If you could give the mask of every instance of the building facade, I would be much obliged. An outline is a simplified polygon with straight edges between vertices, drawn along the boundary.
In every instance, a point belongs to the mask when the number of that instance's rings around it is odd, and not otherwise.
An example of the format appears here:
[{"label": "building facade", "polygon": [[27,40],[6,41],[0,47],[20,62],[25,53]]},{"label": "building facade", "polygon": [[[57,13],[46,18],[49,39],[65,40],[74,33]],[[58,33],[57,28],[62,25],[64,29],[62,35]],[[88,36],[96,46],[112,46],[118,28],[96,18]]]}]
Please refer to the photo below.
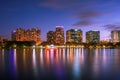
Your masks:
[{"label": "building facade", "polygon": [[40,29],[36,28],[28,29],[27,30],[20,28],[17,29],[12,31],[12,35],[11,35],[12,37],[12,41],[34,41],[38,44],[41,43],[41,33]]},{"label": "building facade", "polygon": [[0,42],[3,42],[3,38],[4,37],[0,36]]},{"label": "building facade", "polygon": [[86,32],[86,43],[99,43],[100,41],[100,31],[90,31]]},{"label": "building facade", "polygon": [[4,37],[0,36],[0,46],[4,45],[3,44],[3,38]]},{"label": "building facade", "polygon": [[15,41],[24,41],[25,39],[25,30],[21,28],[17,28],[17,29],[12,31],[12,40]]},{"label": "building facade", "polygon": [[82,30],[78,29],[69,29],[71,30],[67,30],[66,33],[66,42],[71,42],[78,43],[82,43]]},{"label": "building facade", "polygon": [[56,26],[55,37],[55,44],[58,45],[63,45],[65,41],[64,36],[64,30],[62,26]]},{"label": "building facade", "polygon": [[47,42],[50,44],[55,44],[55,32],[53,31],[49,31],[47,34]]},{"label": "building facade", "polygon": [[120,40],[120,30],[114,30],[112,31],[111,32],[111,41],[114,42],[119,42]]}]

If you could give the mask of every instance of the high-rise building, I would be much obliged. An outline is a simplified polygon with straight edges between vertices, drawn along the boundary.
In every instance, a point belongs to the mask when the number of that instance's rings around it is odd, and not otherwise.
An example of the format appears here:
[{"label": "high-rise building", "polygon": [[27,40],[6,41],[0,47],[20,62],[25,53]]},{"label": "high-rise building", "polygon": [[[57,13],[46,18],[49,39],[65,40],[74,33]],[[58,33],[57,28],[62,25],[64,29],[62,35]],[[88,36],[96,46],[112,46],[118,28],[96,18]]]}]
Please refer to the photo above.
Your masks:
[{"label": "high-rise building", "polygon": [[32,34],[30,29],[27,29],[25,32],[25,36],[26,38],[24,39],[29,41],[33,38],[31,36]]},{"label": "high-rise building", "polygon": [[87,32],[86,33],[86,42],[89,43],[99,43],[100,41],[100,31],[89,31]]},{"label": "high-rise building", "polygon": [[111,41],[114,42],[119,42],[120,40],[120,30],[114,30],[112,31],[111,32]]},{"label": "high-rise building", "polygon": [[32,28],[30,32],[30,39],[31,37],[30,41],[35,41],[36,43],[40,43],[41,37],[41,35],[40,37],[41,33],[40,29],[36,28]]},{"label": "high-rise building", "polygon": [[71,30],[67,30],[66,33],[66,42],[70,42],[81,43],[82,41],[82,30],[78,29],[69,29]]},{"label": "high-rise building", "polygon": [[25,39],[25,30],[21,28],[17,28],[17,29],[12,31],[12,40],[15,41],[24,41]]},{"label": "high-rise building", "polygon": [[41,33],[40,29],[36,28],[32,28],[31,30],[29,29],[27,30],[20,28],[17,29],[12,31],[12,40],[15,41],[35,41],[38,45],[41,41]]},{"label": "high-rise building", "polygon": [[56,26],[55,37],[55,41],[56,45],[63,45],[65,40],[64,39],[64,31],[62,26]]},{"label": "high-rise building", "polygon": [[47,34],[47,42],[50,44],[55,44],[55,32],[53,31],[49,31]]}]

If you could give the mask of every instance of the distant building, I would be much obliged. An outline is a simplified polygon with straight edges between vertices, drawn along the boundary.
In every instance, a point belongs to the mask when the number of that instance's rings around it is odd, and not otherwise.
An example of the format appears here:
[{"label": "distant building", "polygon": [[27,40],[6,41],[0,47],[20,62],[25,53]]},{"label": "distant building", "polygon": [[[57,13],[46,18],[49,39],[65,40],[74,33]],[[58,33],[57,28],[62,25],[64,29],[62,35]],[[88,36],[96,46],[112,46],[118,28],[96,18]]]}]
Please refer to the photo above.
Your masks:
[{"label": "distant building", "polygon": [[55,44],[55,32],[53,31],[49,31],[47,34],[47,42],[50,44]]},{"label": "distant building", "polygon": [[12,31],[12,36],[11,34],[12,38],[12,41],[35,41],[38,45],[41,41],[41,33],[40,29],[36,28],[29,29],[27,30],[20,28],[17,29]]},{"label": "distant building", "polygon": [[99,43],[100,41],[100,31],[90,31],[86,32],[86,43]]},{"label": "distant building", "polygon": [[12,40],[15,41],[24,41],[25,39],[25,30],[21,28],[17,28],[17,29],[12,31]]},{"label": "distant building", "polygon": [[40,42],[41,38],[41,33],[40,29],[36,28],[32,28],[29,35],[31,37],[30,41],[35,41],[36,43],[40,43],[41,41]]},{"label": "distant building", "polygon": [[4,37],[0,36],[0,46],[3,45],[3,38]]},{"label": "distant building", "polygon": [[0,42],[3,42],[3,38],[4,37],[0,36]]},{"label": "distant building", "polygon": [[81,43],[82,41],[82,30],[78,29],[69,29],[71,30],[67,30],[66,33],[66,42],[70,42]]},{"label": "distant building", "polygon": [[65,41],[64,38],[64,31],[62,26],[56,26],[55,37],[55,44],[58,45],[63,45]]},{"label": "distant building", "polygon": [[112,31],[111,32],[111,41],[114,42],[119,42],[120,40],[120,30],[114,30]]}]

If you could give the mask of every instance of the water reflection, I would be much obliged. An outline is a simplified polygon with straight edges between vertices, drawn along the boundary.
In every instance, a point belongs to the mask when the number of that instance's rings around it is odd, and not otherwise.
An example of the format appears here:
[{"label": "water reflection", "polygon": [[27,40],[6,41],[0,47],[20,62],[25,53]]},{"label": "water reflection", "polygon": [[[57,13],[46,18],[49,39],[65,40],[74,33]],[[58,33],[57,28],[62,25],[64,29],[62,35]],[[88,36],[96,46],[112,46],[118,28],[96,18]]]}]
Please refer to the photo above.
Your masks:
[{"label": "water reflection", "polygon": [[43,49],[40,49],[40,64],[43,68]]},{"label": "water reflection", "polygon": [[23,49],[23,63],[25,67],[26,61],[26,55],[25,51],[27,50]]},{"label": "water reflection", "polygon": [[93,72],[96,77],[99,73],[99,58],[100,60],[99,55],[99,49],[95,49],[95,50],[94,63],[93,68]]},{"label": "water reflection", "polygon": [[113,80],[117,79],[119,80],[120,77],[117,75],[120,75],[120,54],[120,49],[104,49],[106,48],[100,49],[93,49],[75,48],[59,48],[55,50],[51,49],[50,50],[42,49],[33,49],[29,48],[31,49],[16,49],[6,50],[2,49],[0,52],[0,74],[3,75],[4,75],[4,79],[6,79],[5,76],[10,76],[9,78],[13,79],[17,79],[21,80],[26,79],[40,80],[38,79],[45,80],[87,80],[91,80],[95,79],[100,80],[106,79],[105,80],[113,79]]},{"label": "water reflection", "polygon": [[5,64],[4,63],[4,49],[2,49],[2,54],[1,52],[2,56],[1,59],[2,57],[2,63],[3,67],[2,67],[3,69]]},{"label": "water reflection", "polygon": [[78,52],[79,49],[76,49],[75,51],[74,62],[73,67],[73,71],[75,78],[81,77],[80,76],[80,68],[81,70],[80,63],[81,59],[79,58],[81,58],[79,54],[83,54]]},{"label": "water reflection", "polygon": [[4,56],[5,58],[4,53],[4,49],[0,50],[0,72],[4,72],[5,63],[4,62]]},{"label": "water reflection", "polygon": [[10,66],[9,64],[10,68],[10,73],[13,79],[16,79],[17,73],[17,62],[16,53],[16,49],[12,49],[11,51],[10,49]]},{"label": "water reflection", "polygon": [[32,56],[33,66],[33,71],[35,78],[36,80],[38,76],[38,70],[36,60],[36,52],[34,48],[33,50]]}]

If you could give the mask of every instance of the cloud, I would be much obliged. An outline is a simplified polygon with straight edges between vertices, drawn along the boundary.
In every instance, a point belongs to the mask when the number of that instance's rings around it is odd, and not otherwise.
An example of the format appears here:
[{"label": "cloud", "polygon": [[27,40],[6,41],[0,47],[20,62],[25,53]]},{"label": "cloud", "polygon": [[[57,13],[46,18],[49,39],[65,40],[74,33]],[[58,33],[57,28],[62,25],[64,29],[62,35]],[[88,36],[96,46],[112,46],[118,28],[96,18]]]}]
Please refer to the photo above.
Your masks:
[{"label": "cloud", "polygon": [[[72,19],[73,17],[77,20],[79,20],[71,25],[73,26],[76,27],[84,27],[84,26],[86,27],[99,25],[100,22],[101,24],[101,17],[108,16],[110,14],[114,13],[114,11],[113,11],[116,6],[118,7],[119,0],[116,0],[116,2],[113,0],[109,1],[109,0],[104,1],[98,0],[42,0],[44,1],[40,1],[39,6],[46,7],[51,9],[55,9],[59,10],[60,9],[64,9],[64,13],[65,13],[67,9],[67,14],[73,14],[70,16],[73,16]],[[96,21],[97,19],[97,23]]]},{"label": "cloud", "polygon": [[70,7],[76,5],[78,5],[79,0],[46,0],[42,2],[38,5],[45,7],[52,8],[56,9],[54,8],[65,8]]},{"label": "cloud", "polygon": [[90,11],[85,11],[79,14],[80,16],[80,18],[85,19],[93,18],[98,17],[99,17],[104,14],[97,11],[89,10]]},{"label": "cloud", "polygon": [[[99,20],[100,17],[106,14],[110,14],[107,12],[101,12],[93,10],[87,10],[89,11],[78,12],[77,17],[76,17],[78,20],[79,21],[72,25],[75,27],[86,27],[93,26],[97,26],[101,25],[101,20]],[[96,20],[95,21],[95,19],[96,19]]]},{"label": "cloud", "polygon": [[[104,4],[103,1],[99,0],[95,1],[96,0],[90,0],[92,1],[89,0],[89,1],[85,3],[84,1],[83,4],[82,8],[78,9],[74,15],[74,19],[75,17],[78,21],[72,25],[75,27],[83,27],[96,26],[100,26],[104,23],[106,22],[101,20],[104,16],[104,18],[114,13],[113,10],[114,7],[115,9],[114,5],[115,6],[116,3],[113,1],[104,1]],[[113,7],[113,8],[112,7],[111,9],[111,5]],[[108,19],[103,19],[106,20]],[[109,21],[105,21],[107,22]],[[102,6],[103,5],[105,6]]]},{"label": "cloud", "polygon": [[72,25],[74,27],[94,27],[104,25],[98,22],[96,22],[89,20],[81,20],[83,21],[79,21]]},{"label": "cloud", "polygon": [[118,4],[119,1],[115,1],[113,0],[109,1],[105,0],[107,1],[95,0],[41,0],[39,3],[40,6],[51,8],[59,8],[72,7],[70,6],[74,7],[73,6],[76,8],[83,8],[81,9],[86,8],[92,8],[90,7],[95,8],[97,8],[95,7],[100,8],[104,8],[118,6],[119,2]]},{"label": "cloud", "polygon": [[111,30],[109,31],[114,30],[120,30],[120,24],[110,24],[102,26],[107,30]]},{"label": "cloud", "polygon": [[73,26],[82,27],[84,26],[85,27],[92,25],[92,22],[90,21],[80,21],[74,24],[73,25]]},{"label": "cloud", "polygon": [[102,16],[111,14],[113,12],[109,11],[103,11],[88,9],[90,10],[86,10],[80,11],[82,10],[77,11],[75,15],[76,15],[76,18],[81,19],[90,19],[97,18]]},{"label": "cloud", "polygon": [[69,8],[73,7],[72,8],[74,7],[74,9],[78,8],[81,9],[93,8],[91,9],[95,8],[93,9],[98,8],[96,9],[104,8],[104,9],[113,7],[113,9],[116,5],[118,8],[119,4],[119,0],[104,0],[106,1],[98,0],[40,0],[39,2],[39,6],[50,8],[55,8],[53,9],[58,8],[56,9],[61,8],[67,8],[65,7]]}]

